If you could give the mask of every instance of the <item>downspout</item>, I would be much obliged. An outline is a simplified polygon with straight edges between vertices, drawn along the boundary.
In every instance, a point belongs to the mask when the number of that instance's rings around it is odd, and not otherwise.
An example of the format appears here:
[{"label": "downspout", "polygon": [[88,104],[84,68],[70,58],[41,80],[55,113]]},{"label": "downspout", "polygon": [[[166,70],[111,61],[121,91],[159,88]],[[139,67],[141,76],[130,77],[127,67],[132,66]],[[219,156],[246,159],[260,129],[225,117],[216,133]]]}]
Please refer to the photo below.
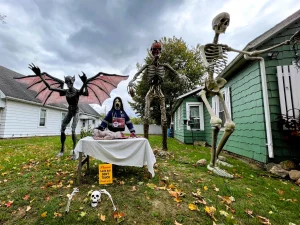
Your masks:
[{"label": "downspout", "polygon": [[250,57],[249,55],[245,54],[244,53],[244,58],[247,60],[260,60],[260,68],[262,84],[263,99],[264,105],[264,113],[266,126],[267,140],[266,146],[267,144],[269,158],[274,158],[273,142],[272,137],[272,132],[270,118],[270,112],[268,96],[267,83],[266,74],[265,63],[264,58],[260,57]]}]

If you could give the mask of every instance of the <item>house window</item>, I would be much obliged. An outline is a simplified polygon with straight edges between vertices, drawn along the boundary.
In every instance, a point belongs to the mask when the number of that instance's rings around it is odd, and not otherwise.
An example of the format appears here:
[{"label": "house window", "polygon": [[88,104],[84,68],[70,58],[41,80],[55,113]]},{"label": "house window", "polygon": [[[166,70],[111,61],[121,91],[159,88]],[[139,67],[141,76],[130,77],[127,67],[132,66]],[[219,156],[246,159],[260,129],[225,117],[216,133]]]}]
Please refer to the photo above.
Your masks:
[{"label": "house window", "polygon": [[[67,114],[66,112],[62,112],[62,117],[61,123],[62,125],[63,121]],[[70,127],[70,121],[67,126],[68,127]]]},{"label": "house window", "polygon": [[[223,104],[219,101],[219,97],[218,96],[214,96],[212,99],[212,108],[216,115],[217,116],[222,120],[222,124],[221,126],[223,129],[225,122],[225,110]],[[231,106],[230,93],[230,89],[228,86],[227,88],[223,88],[221,91],[221,93],[223,96],[226,108],[227,108],[230,117],[231,119]]]},{"label": "house window", "polygon": [[187,129],[190,130],[190,129],[197,130],[204,130],[204,126],[203,109],[203,103],[201,102],[187,102],[186,105],[186,109],[187,109],[186,113],[187,119],[189,122],[189,126],[187,126]]},{"label": "house window", "polygon": [[40,126],[44,127],[46,123],[46,109],[41,109],[40,111],[40,115],[39,126]]}]

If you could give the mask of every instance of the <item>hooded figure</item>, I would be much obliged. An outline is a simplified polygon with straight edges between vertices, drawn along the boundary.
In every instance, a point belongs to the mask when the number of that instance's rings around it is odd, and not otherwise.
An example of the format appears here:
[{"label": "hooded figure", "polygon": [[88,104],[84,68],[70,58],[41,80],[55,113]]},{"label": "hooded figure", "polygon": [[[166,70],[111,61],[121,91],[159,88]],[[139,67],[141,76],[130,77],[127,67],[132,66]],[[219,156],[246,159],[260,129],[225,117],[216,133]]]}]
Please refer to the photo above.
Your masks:
[{"label": "hooded figure", "polygon": [[133,125],[128,116],[124,110],[122,101],[120,97],[116,97],[113,101],[113,105],[111,109],[106,116],[102,122],[101,125],[96,128],[102,131],[106,129],[107,128],[111,131],[115,132],[120,131],[124,131],[125,129],[125,123],[131,133],[130,137],[135,137],[135,131]]}]

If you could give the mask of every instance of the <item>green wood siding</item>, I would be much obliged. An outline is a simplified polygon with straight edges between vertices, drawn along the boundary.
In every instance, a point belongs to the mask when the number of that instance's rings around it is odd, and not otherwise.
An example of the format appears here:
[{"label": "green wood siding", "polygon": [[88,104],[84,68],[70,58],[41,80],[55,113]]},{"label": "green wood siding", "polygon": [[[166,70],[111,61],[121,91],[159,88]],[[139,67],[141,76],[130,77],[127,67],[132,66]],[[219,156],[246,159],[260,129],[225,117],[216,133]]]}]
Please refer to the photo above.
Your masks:
[{"label": "green wood siding", "polygon": [[[266,162],[267,154],[266,141],[265,126],[264,121],[262,91],[259,66],[258,62],[251,61],[248,65],[231,77],[225,87],[230,87],[232,119],[236,123],[236,128],[233,134],[232,134],[224,147],[225,150],[262,162]],[[211,145],[212,137],[212,133],[211,129],[206,129],[205,132],[206,141]],[[210,116],[207,110],[205,108],[205,126],[210,128]],[[219,142],[224,132],[221,128],[218,138],[218,142]],[[209,102],[211,103],[211,98],[209,98]]]},{"label": "green wood siding", "polygon": [[[294,54],[292,50],[292,46],[286,45],[273,50],[279,52],[277,59],[269,59],[266,55],[264,56],[265,60],[268,86],[268,90],[270,109],[271,123],[273,140],[274,154],[274,161],[279,161],[286,158],[293,158],[300,157],[300,151],[299,142],[298,144],[289,140],[286,140],[285,135],[286,137],[287,132],[284,132],[281,126],[275,120],[280,113],[281,115],[277,75],[276,77],[277,71],[276,66],[291,65],[293,60]],[[281,42],[290,38],[296,31],[300,30],[300,20],[289,27],[277,34],[276,37],[264,44],[263,48],[269,47],[273,45]]]}]

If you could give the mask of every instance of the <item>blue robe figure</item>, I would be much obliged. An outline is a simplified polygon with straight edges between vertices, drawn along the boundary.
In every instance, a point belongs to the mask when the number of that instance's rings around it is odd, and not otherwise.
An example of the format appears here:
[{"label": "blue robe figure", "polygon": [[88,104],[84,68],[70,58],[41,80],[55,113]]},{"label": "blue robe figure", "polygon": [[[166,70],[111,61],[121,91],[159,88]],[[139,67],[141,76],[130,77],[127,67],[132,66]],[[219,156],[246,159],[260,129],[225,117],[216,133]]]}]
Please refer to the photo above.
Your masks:
[{"label": "blue robe figure", "polygon": [[124,110],[122,101],[120,97],[116,97],[113,101],[113,105],[111,109],[106,116],[100,125],[95,129],[98,129],[102,131],[106,129],[107,128],[111,131],[115,132],[120,131],[124,131],[125,129],[125,124],[129,130],[131,134],[130,136],[132,137],[136,137],[135,132],[135,130],[132,123],[130,119]]}]

